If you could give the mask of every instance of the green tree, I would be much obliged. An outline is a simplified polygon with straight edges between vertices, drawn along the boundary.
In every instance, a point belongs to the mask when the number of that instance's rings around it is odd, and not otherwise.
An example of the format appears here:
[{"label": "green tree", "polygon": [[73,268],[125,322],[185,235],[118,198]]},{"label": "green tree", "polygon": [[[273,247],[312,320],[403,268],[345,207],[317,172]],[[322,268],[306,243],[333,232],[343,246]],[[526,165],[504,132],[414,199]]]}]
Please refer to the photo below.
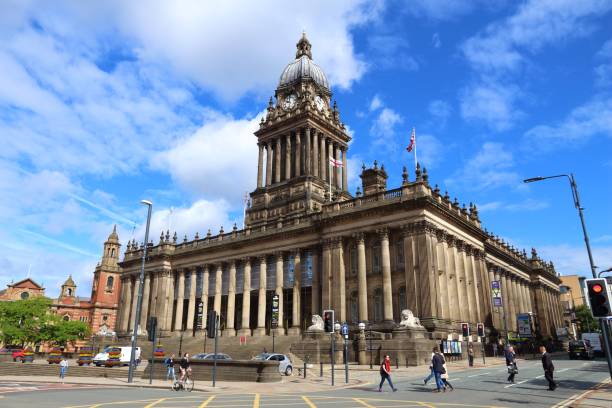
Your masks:
[{"label": "green tree", "polygon": [[575,308],[575,314],[576,318],[579,322],[580,327],[582,332],[590,332],[599,330],[599,325],[598,320],[594,318],[590,309],[585,305],[580,305]]},{"label": "green tree", "polygon": [[5,344],[24,344],[29,343],[34,344],[44,341],[44,328],[53,318],[50,312],[51,303],[51,299],[43,297],[34,297],[29,299],[6,302],[0,302],[0,339]]},{"label": "green tree", "polygon": [[69,343],[74,346],[75,342],[78,340],[82,340],[90,336],[90,329],[88,324],[80,321],[66,321],[58,317],[54,321],[50,321],[43,329],[43,335],[46,341],[53,343],[59,346],[65,346]]}]

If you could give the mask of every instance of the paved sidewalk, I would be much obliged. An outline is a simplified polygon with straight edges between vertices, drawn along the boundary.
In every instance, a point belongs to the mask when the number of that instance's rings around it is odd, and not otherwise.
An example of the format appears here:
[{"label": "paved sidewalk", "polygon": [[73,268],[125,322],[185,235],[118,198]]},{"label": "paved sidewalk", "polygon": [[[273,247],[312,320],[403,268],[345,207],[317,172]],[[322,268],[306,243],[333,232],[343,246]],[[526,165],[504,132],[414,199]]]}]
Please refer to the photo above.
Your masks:
[{"label": "paved sidewalk", "polygon": [[607,408],[612,407],[612,385],[610,379],[591,390],[589,390],[582,394],[577,396],[572,402],[571,398],[565,405],[559,405],[559,407],[586,408]]}]

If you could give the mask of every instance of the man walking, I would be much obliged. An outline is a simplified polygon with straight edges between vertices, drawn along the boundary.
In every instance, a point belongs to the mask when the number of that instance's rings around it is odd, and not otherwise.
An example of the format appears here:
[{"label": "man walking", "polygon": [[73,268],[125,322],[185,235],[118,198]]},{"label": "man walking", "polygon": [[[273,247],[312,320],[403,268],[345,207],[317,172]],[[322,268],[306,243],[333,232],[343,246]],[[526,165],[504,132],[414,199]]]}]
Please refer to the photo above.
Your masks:
[{"label": "man walking", "polygon": [[62,359],[59,365],[60,365],[60,378],[62,383],[64,383],[64,379],[67,371],[68,366],[68,362],[66,358],[64,357],[62,357]]},{"label": "man walking", "polygon": [[540,351],[542,354],[542,363],[545,377],[548,382],[549,386],[548,390],[553,391],[557,388],[557,384],[555,383],[553,378],[554,368],[551,355],[547,351],[545,346],[541,345],[540,347]]},{"label": "man walking", "polygon": [[469,367],[473,367],[474,363],[474,351],[472,343],[471,342],[468,346],[468,359]]},{"label": "man walking", "polygon": [[433,391],[438,392],[445,391],[445,387],[441,377],[446,371],[444,367],[445,363],[444,356],[440,352],[438,347],[434,347],[433,350],[434,355],[432,358],[432,366],[434,373],[437,389]]},{"label": "man walking", "polygon": [[509,375],[507,381],[514,384],[515,375],[519,372],[518,371],[516,360],[516,356],[514,350],[512,346],[509,346],[505,354],[507,370]]}]

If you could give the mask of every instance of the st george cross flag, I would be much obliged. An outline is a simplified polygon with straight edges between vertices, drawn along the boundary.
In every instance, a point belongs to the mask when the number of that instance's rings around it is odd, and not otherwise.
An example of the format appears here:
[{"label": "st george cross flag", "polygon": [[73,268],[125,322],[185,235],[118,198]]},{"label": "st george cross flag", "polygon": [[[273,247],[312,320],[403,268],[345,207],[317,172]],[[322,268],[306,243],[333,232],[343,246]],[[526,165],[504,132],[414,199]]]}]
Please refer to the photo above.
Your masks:
[{"label": "st george cross flag", "polygon": [[413,128],[412,131],[409,144],[407,148],[407,151],[410,152],[413,150],[416,144],[415,137],[415,128]]},{"label": "st george cross flag", "polygon": [[343,164],[341,160],[337,160],[332,157],[329,158],[330,164],[332,166],[338,168],[342,168],[343,166]]}]

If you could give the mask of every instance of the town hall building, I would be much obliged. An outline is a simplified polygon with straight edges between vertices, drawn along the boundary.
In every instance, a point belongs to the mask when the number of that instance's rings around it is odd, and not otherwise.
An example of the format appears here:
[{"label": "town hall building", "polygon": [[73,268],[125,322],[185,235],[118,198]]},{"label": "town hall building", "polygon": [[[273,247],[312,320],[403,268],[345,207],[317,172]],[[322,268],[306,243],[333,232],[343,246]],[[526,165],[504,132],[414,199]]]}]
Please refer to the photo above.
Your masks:
[{"label": "town hall building", "polygon": [[[559,279],[552,264],[539,258],[536,252],[519,251],[483,228],[475,205],[464,206],[431,183],[427,170],[418,166],[414,175],[404,170],[400,186],[387,186],[387,170],[376,162],[361,171],[361,188],[352,196],[347,186],[347,155],[350,138],[324,72],[313,60],[310,43],[304,34],[297,44],[296,58],[286,66],[254,137],[258,147],[257,181],[246,212],[245,227],[181,238],[167,231],[148,246],[139,332],[143,334],[148,317],[156,315],[162,335],[180,334],[201,335],[206,325],[207,310],[214,310],[221,314],[223,336],[265,336],[270,334],[272,296],[280,297],[278,336],[300,336],[311,324],[312,316],[333,308],[337,321],[346,323],[355,331],[360,321],[379,332],[391,332],[397,325],[405,308],[411,310],[434,339],[457,335],[461,322],[484,323],[491,339],[517,332],[517,314],[531,313],[541,336],[550,337],[563,322],[559,298]],[[119,264],[121,288],[117,330],[120,335],[133,334],[143,245],[129,241],[123,260]],[[499,282],[498,302],[494,303],[491,283]]]}]

